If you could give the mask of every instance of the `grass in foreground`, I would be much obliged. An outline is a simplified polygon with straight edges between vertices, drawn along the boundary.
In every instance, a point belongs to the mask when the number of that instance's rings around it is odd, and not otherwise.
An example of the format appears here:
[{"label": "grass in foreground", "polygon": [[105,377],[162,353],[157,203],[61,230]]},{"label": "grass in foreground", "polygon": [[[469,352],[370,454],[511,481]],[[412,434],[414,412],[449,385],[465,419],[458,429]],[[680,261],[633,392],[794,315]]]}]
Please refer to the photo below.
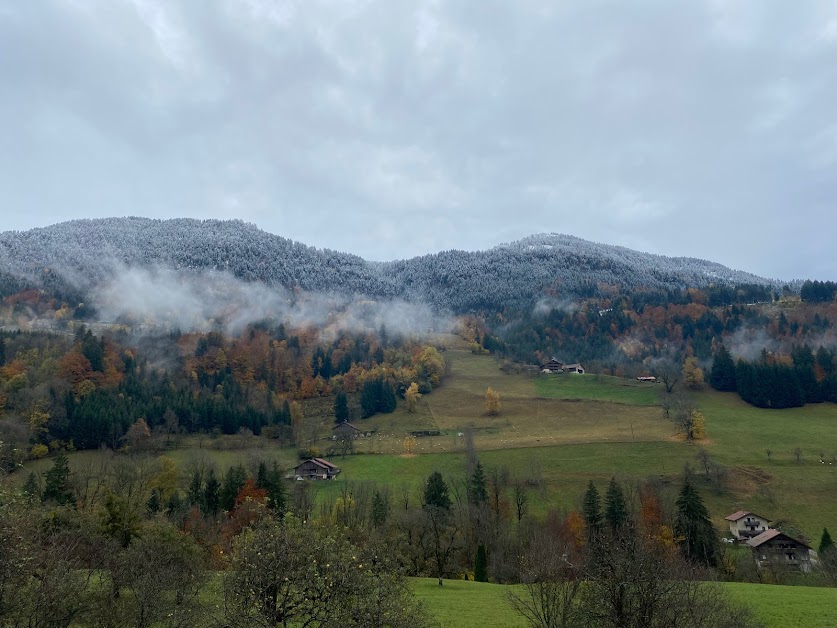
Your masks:
[{"label": "grass in foreground", "polygon": [[502,585],[455,580],[445,580],[443,586],[439,587],[436,578],[410,578],[411,584],[417,597],[424,602],[432,617],[438,621],[442,627],[455,626],[461,628],[524,628],[529,624],[514,611],[507,602],[506,592],[513,587]]},{"label": "grass in foreground", "polygon": [[[446,580],[443,587],[439,587],[435,579],[425,578],[412,578],[411,584],[417,596],[424,601],[432,616],[443,626],[459,626],[465,628],[523,627],[528,624],[507,604],[507,592],[518,587],[513,586],[450,580]],[[767,628],[833,628],[837,622],[837,589],[814,587],[799,587],[736,583],[722,583],[723,587],[734,601],[747,605]]]}]

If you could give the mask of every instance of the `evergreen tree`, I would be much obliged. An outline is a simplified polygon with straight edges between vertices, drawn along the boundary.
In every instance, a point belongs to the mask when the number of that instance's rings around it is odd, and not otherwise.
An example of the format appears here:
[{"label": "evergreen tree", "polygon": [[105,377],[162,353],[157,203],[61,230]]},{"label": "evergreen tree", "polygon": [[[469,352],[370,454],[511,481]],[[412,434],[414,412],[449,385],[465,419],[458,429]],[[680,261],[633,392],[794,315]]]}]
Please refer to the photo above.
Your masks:
[{"label": "evergreen tree", "polygon": [[474,580],[477,582],[488,582],[487,563],[487,557],[485,545],[480,543],[477,550],[474,573]]},{"label": "evergreen tree", "polygon": [[346,393],[341,391],[335,397],[333,411],[334,409],[335,422],[338,424],[348,421],[350,416],[348,403],[348,399]]},{"label": "evergreen tree", "polygon": [[832,539],[828,530],[824,527],[818,549],[819,556],[823,556],[827,552],[834,552],[834,543]]},{"label": "evergreen tree", "polygon": [[474,505],[482,505],[487,502],[488,496],[484,469],[481,463],[477,462],[469,482],[468,489],[468,495],[470,503]]},{"label": "evergreen tree", "polygon": [[717,353],[715,354],[710,374],[710,385],[717,390],[724,391],[736,391],[736,370],[735,365],[729,352],[722,344]]},{"label": "evergreen tree", "polygon": [[424,495],[424,503],[426,507],[434,507],[446,511],[450,510],[452,504],[449,495],[449,489],[442,476],[438,471],[434,471],[428,478],[425,486]]},{"label": "evergreen tree", "polygon": [[609,484],[605,497],[605,506],[604,519],[611,530],[615,532],[621,530],[628,522],[629,515],[626,502],[623,491],[616,479],[612,478]]},{"label": "evergreen tree", "polygon": [[372,519],[373,523],[376,527],[380,527],[386,522],[388,515],[388,504],[386,499],[379,491],[375,491],[372,503]]},{"label": "evergreen tree", "polygon": [[6,362],[5,339],[0,334],[0,366],[4,366]]},{"label": "evergreen tree", "polygon": [[203,511],[204,509],[204,500],[203,481],[201,472],[199,470],[195,470],[190,481],[188,492],[188,500],[190,505],[197,507]]},{"label": "evergreen tree", "polygon": [[213,516],[217,515],[219,511],[221,498],[220,491],[220,484],[215,475],[214,470],[210,469],[204,489],[204,495],[203,502],[205,514]]},{"label": "evergreen tree", "polygon": [[172,493],[166,505],[167,514],[172,515],[178,513],[182,507],[182,499],[180,493],[180,491],[176,489]]},{"label": "evergreen tree", "polygon": [[283,515],[286,509],[286,494],[281,470],[277,462],[274,461],[269,471],[266,476],[266,484],[264,488],[268,491],[268,507],[278,516]]},{"label": "evergreen tree", "polygon": [[268,489],[268,471],[266,463],[264,461],[260,461],[258,465],[257,470],[255,481],[255,485],[257,489]]},{"label": "evergreen tree", "polygon": [[37,479],[33,471],[30,473],[22,489],[23,494],[30,500],[35,500],[40,499],[40,492]]},{"label": "evergreen tree", "polygon": [[717,562],[717,537],[708,512],[699,495],[687,477],[677,499],[677,519],[675,525],[675,534],[682,539],[680,543],[681,551],[688,560],[707,566],[714,566]]},{"label": "evergreen tree", "polygon": [[585,523],[587,527],[588,535],[593,536],[600,532],[602,525],[602,517],[600,499],[599,493],[591,480],[584,495],[582,512]]},{"label": "evergreen tree", "polygon": [[55,503],[59,505],[67,505],[74,502],[74,497],[70,487],[69,480],[70,472],[67,456],[60,452],[53,462],[53,466],[45,475],[44,490],[42,496],[42,501]]},{"label": "evergreen tree", "polygon": [[157,513],[161,510],[162,506],[159,490],[155,488],[151,490],[151,494],[146,504],[148,512],[152,514],[152,515]]},{"label": "evergreen tree", "polygon": [[381,385],[381,394],[379,402],[379,411],[383,413],[392,413],[397,407],[397,400],[394,387],[388,381],[382,380]]},{"label": "evergreen tree", "polygon": [[362,385],[360,395],[360,401],[362,414],[362,418],[367,418],[372,416],[376,413],[378,406],[378,400],[380,393],[380,379],[375,378],[367,381]]},{"label": "evergreen tree", "polygon": [[230,468],[224,478],[220,494],[220,501],[221,509],[227,512],[231,512],[235,507],[235,501],[241,489],[245,484],[247,477],[246,471],[242,465],[238,465]]}]

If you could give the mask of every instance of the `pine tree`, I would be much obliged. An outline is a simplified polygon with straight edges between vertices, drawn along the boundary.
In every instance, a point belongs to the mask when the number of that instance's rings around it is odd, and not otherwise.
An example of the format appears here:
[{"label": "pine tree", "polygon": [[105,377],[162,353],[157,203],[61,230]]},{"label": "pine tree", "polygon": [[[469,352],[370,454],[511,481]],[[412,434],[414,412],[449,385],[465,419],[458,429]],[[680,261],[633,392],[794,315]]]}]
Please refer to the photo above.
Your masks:
[{"label": "pine tree", "polygon": [[256,488],[261,489],[268,489],[268,473],[267,466],[264,461],[260,461],[258,465],[256,474],[255,483]]},{"label": "pine tree", "polygon": [[0,366],[5,365],[6,361],[5,340],[1,335],[0,337]]},{"label": "pine tree", "polygon": [[628,522],[629,515],[626,502],[623,491],[616,479],[612,478],[608,487],[605,498],[605,506],[604,519],[611,530],[615,532],[621,530]]},{"label": "pine tree", "polygon": [[474,580],[477,582],[488,582],[487,563],[487,557],[485,545],[480,543],[477,550],[474,573]]},{"label": "pine tree", "polygon": [[379,404],[379,411],[383,413],[392,413],[397,407],[397,400],[394,388],[388,381],[382,380],[381,385],[381,390]]},{"label": "pine tree", "polygon": [[161,510],[162,506],[160,494],[157,488],[151,490],[151,494],[146,504],[148,512],[152,514],[152,515],[157,513]]},{"label": "pine tree", "polygon": [[372,379],[367,381],[362,385],[360,395],[360,401],[362,413],[362,418],[367,418],[372,416],[377,412],[378,406],[378,401],[380,389],[380,379]]},{"label": "pine tree", "polygon": [[202,473],[197,469],[193,474],[188,489],[188,500],[190,505],[196,506],[202,510],[204,509],[204,495]]},{"label": "pine tree", "polygon": [[584,496],[582,513],[587,527],[588,535],[592,536],[600,532],[602,525],[602,519],[600,499],[599,494],[594,484],[590,481]]},{"label": "pine tree", "polygon": [[180,490],[175,489],[172,493],[167,502],[166,507],[167,514],[172,515],[178,513],[182,507],[182,499],[180,495]]},{"label": "pine tree", "polygon": [[40,492],[37,479],[33,471],[30,473],[22,489],[23,494],[29,499],[32,500],[40,499]]},{"label": "pine tree", "polygon": [[243,466],[239,465],[230,468],[224,478],[220,493],[220,503],[221,509],[227,512],[231,512],[235,507],[235,500],[247,479],[247,473]]},{"label": "pine tree", "polygon": [[818,550],[819,555],[822,556],[827,552],[835,552],[834,548],[835,546],[830,534],[826,528],[824,528],[819,545]]},{"label": "pine tree", "polygon": [[728,350],[722,344],[714,357],[710,375],[710,385],[717,390],[724,391],[735,391],[737,387],[736,382],[736,367]]},{"label": "pine tree", "polygon": [[450,510],[451,504],[451,500],[449,496],[449,490],[447,485],[438,471],[434,471],[428,478],[425,488],[424,495],[424,503],[426,507],[435,507],[446,511]]},{"label": "pine tree", "polygon": [[714,566],[717,561],[717,537],[708,512],[699,495],[687,477],[680,492],[677,502],[677,519],[675,525],[675,534],[681,538],[680,547],[683,554],[690,561],[708,566]]},{"label": "pine tree", "polygon": [[275,515],[280,516],[284,514],[286,507],[286,494],[281,470],[277,462],[274,461],[269,472],[266,474],[266,486],[264,487],[268,493],[268,507],[273,511]]},{"label": "pine tree", "polygon": [[348,421],[350,416],[348,403],[348,399],[346,393],[341,391],[337,393],[336,397],[335,397],[333,409],[336,423],[339,424]]},{"label": "pine tree", "polygon": [[42,501],[55,503],[59,505],[64,505],[71,504],[74,500],[73,494],[70,489],[69,482],[70,471],[67,456],[60,452],[53,462],[53,466],[45,475],[45,484],[42,496]]},{"label": "pine tree", "polygon": [[204,513],[213,516],[219,513],[221,497],[220,492],[220,484],[215,475],[214,470],[210,469],[204,489]]},{"label": "pine tree", "polygon": [[482,505],[487,502],[488,496],[484,469],[481,463],[477,462],[469,482],[468,489],[468,497],[471,504],[478,505]]},{"label": "pine tree", "polygon": [[386,498],[379,492],[375,490],[372,503],[372,519],[373,523],[376,527],[380,527],[386,522],[388,515],[388,504]]}]

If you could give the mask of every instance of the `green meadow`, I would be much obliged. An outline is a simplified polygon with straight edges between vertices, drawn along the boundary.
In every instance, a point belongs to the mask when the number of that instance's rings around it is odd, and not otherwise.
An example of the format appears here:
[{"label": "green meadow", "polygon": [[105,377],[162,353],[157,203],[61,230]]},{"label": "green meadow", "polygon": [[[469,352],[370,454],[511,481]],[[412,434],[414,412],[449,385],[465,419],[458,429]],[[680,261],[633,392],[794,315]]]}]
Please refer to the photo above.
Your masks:
[{"label": "green meadow", "polygon": [[[443,626],[456,626],[462,628],[524,628],[528,624],[508,605],[508,591],[520,591],[520,587],[464,581],[446,581],[441,588],[433,578],[413,578],[411,584],[417,596],[424,601],[431,615]],[[723,587],[734,601],[747,605],[766,628],[834,628],[837,616],[837,588],[799,587],[737,583],[722,583]]]},{"label": "green meadow", "polygon": [[[511,477],[528,483],[530,512],[539,515],[551,508],[577,508],[583,488],[591,480],[602,485],[613,475],[629,482],[653,477],[674,488],[686,463],[702,471],[697,455],[701,447],[727,470],[723,488],[719,492],[710,481],[701,481],[702,491],[716,523],[722,530],[725,515],[743,507],[791,524],[816,543],[823,527],[837,528],[837,405],[821,404],[786,410],[761,410],[745,404],[734,394],[705,390],[694,395],[706,418],[707,440],[699,444],[684,442],[658,405],[662,385],[591,374],[579,375],[505,374],[494,357],[474,355],[454,343],[444,352],[450,371],[441,386],[420,400],[416,412],[410,414],[402,404],[394,413],[353,422],[374,435],[355,441],[356,455],[331,457],[343,470],[335,481],[313,485],[320,501],[335,496],[350,483],[374,482],[395,492],[418,490],[431,471],[438,470],[451,480],[463,477],[467,434],[485,465],[507,467]],[[165,452],[184,471],[199,458],[214,462],[222,472],[234,464],[277,458],[287,469],[295,465],[296,450],[260,438],[188,436]],[[321,434],[330,434],[332,423],[329,399],[307,406],[308,416],[321,423]],[[483,393],[489,386],[500,392],[503,402],[499,416],[486,416]],[[73,468],[94,466],[104,453],[87,451],[71,455]],[[407,436],[414,430],[437,430],[438,436],[418,437],[409,446]],[[31,470],[42,471],[52,463],[47,459],[26,464]],[[327,436],[315,444],[324,455],[333,442]],[[16,474],[21,483],[26,473]]]}]

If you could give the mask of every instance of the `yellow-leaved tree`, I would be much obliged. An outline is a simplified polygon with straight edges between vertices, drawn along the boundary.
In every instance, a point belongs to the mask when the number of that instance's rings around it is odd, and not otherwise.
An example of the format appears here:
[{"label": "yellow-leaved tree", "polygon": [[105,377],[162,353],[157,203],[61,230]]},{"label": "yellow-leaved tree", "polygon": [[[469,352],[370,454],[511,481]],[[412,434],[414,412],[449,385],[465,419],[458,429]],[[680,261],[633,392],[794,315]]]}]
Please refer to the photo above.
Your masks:
[{"label": "yellow-leaved tree", "polygon": [[485,407],[486,413],[490,416],[495,416],[500,413],[501,405],[501,394],[490,387],[488,387],[485,392]]},{"label": "yellow-leaved tree", "polygon": [[701,411],[699,410],[693,410],[691,417],[691,422],[688,436],[690,440],[701,440],[706,438],[705,419]]},{"label": "yellow-leaved tree", "polygon": [[408,412],[413,413],[416,411],[417,403],[422,396],[419,392],[417,383],[412,382],[405,392],[405,399],[407,403],[407,408]]},{"label": "yellow-leaved tree", "polygon": [[704,371],[699,367],[697,359],[693,357],[688,357],[684,362],[682,370],[682,381],[685,386],[693,390],[698,390],[702,388],[704,384]]}]

